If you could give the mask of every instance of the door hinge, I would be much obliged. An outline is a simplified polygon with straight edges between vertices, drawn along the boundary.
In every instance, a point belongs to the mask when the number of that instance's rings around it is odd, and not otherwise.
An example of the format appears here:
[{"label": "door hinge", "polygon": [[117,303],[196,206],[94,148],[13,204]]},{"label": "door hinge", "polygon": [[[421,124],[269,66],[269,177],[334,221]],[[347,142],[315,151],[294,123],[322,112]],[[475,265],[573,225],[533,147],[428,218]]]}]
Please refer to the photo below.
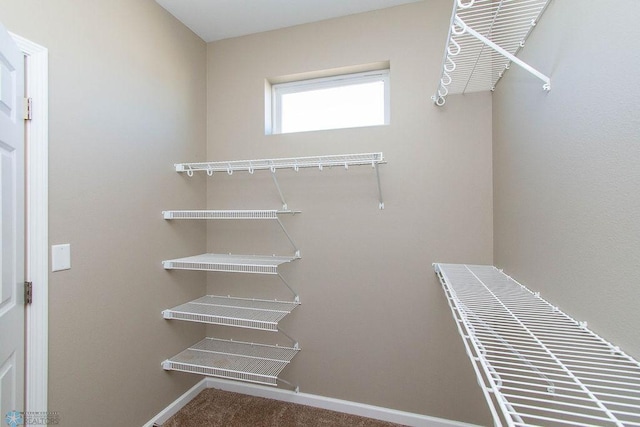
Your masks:
[{"label": "door hinge", "polygon": [[32,118],[32,98],[28,97],[30,98],[24,98],[24,120],[31,120]]},{"label": "door hinge", "polygon": [[26,281],[24,283],[24,289],[25,289],[24,293],[24,297],[25,305],[31,304],[33,301],[33,286],[32,282]]}]

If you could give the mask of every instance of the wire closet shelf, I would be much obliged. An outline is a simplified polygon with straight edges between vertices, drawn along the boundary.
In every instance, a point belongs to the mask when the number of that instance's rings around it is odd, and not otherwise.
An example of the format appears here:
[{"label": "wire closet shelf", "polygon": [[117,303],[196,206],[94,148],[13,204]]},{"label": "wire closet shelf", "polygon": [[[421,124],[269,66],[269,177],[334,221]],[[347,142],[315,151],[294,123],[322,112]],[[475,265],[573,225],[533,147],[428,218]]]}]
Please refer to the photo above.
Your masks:
[{"label": "wire closet shelf", "polygon": [[206,172],[208,176],[213,176],[217,172],[224,172],[230,175],[237,171],[244,171],[252,174],[256,171],[261,170],[270,171],[283,205],[283,212],[289,209],[276,177],[276,170],[287,169],[297,171],[306,168],[317,168],[321,171],[326,168],[337,167],[343,167],[347,169],[352,166],[365,166],[370,165],[375,170],[379,201],[379,209],[384,209],[378,166],[386,163],[382,152],[375,153],[364,153],[282,158],[247,160],[219,161],[192,163],[179,163],[174,165],[176,172],[185,173],[190,177],[199,171]]},{"label": "wire closet shelf", "polygon": [[280,215],[293,215],[301,213],[301,211],[291,210],[171,210],[162,212],[164,219],[169,220],[275,220],[279,225],[285,235],[294,248],[294,256],[300,259],[300,251],[292,237],[289,233],[280,219]]},{"label": "wire closet shelf", "polygon": [[278,220],[278,215],[293,215],[298,214],[302,211],[284,210],[171,210],[171,211],[162,211],[164,219],[171,220],[177,219],[194,220],[200,219],[207,220],[221,220],[225,219],[236,220]]},{"label": "wire closet shelf", "polygon": [[299,255],[289,256],[281,256],[218,254],[208,253],[194,256],[163,261],[163,267],[168,270],[186,270],[216,272],[241,273],[276,275],[291,292],[295,298],[295,302],[299,302],[299,296],[278,270],[280,265],[300,259]]},{"label": "wire closet shelf", "polygon": [[445,103],[447,95],[494,90],[498,82],[513,62],[542,81],[544,90],[550,90],[550,78],[521,60],[516,55],[524,46],[527,39],[549,4],[550,0],[455,0],[451,18],[450,27],[443,58],[441,73],[436,92],[432,97],[435,104],[442,107]]},{"label": "wire closet shelf", "polygon": [[162,363],[163,369],[179,371],[269,385],[277,387],[277,381],[287,382],[277,377],[300,350],[299,348],[276,346],[210,338],[206,338]]},{"label": "wire closet shelf", "polygon": [[278,331],[278,323],[301,303],[295,301],[291,302],[285,301],[254,299],[207,295],[190,302],[180,305],[162,312],[164,318],[220,325],[270,331]]},{"label": "wire closet shelf", "polygon": [[165,269],[177,269],[222,272],[250,273],[259,274],[278,274],[277,266],[299,259],[294,256],[278,256],[248,255],[220,254],[214,254],[209,253],[205,254],[182,258],[162,261]]},{"label": "wire closet shelf", "polygon": [[292,169],[297,171],[301,168],[317,167],[322,170],[324,167],[341,166],[347,168],[351,166],[370,165],[374,167],[379,164],[386,163],[382,153],[362,153],[358,154],[333,155],[302,157],[247,160],[221,161],[194,163],[185,163],[175,164],[176,172],[185,172],[191,177],[195,171],[202,171],[206,172],[211,176],[215,172],[225,172],[230,175],[237,171],[246,171],[250,173],[259,170],[269,170],[274,172],[278,169]]},{"label": "wire closet shelf", "polygon": [[586,323],[576,321],[493,266],[484,266],[449,264],[433,264],[445,292],[458,328],[497,426],[640,426],[640,363],[588,329]]}]

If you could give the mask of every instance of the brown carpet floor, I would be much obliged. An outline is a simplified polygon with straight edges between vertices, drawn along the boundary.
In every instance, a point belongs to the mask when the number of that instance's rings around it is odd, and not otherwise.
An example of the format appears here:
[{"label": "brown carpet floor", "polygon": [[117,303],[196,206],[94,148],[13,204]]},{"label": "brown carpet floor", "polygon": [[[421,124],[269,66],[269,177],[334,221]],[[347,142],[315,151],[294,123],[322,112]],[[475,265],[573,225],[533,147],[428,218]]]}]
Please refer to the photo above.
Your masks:
[{"label": "brown carpet floor", "polygon": [[235,427],[246,426],[258,427],[291,426],[303,426],[307,427],[324,426],[365,427],[396,427],[400,425],[382,421],[301,405],[214,389],[210,388],[203,391],[166,422],[161,427],[192,427],[215,426]]}]

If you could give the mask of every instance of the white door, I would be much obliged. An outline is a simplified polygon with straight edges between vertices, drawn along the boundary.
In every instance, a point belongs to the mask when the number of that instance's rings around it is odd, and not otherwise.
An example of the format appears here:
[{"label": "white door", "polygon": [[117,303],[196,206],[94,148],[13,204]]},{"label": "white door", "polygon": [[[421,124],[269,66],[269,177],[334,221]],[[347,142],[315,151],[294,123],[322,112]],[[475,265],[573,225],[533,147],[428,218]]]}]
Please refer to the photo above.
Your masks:
[{"label": "white door", "polygon": [[1,279],[0,298],[0,424],[15,425],[10,419],[14,411],[24,411],[24,229],[24,115],[23,108],[24,86],[24,57],[7,31],[0,22],[0,275]]}]

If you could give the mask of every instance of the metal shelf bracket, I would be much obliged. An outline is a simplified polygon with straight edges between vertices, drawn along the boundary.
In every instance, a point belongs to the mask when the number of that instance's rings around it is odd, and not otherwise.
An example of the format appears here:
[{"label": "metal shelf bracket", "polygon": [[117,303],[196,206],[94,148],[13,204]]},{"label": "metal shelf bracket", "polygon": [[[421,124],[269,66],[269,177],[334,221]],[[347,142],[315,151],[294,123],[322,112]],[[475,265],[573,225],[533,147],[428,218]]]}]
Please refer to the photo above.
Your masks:
[{"label": "metal shelf bracket", "polygon": [[271,175],[281,200],[282,204],[282,209],[284,210],[288,210],[288,205],[285,199],[282,191],[276,176],[275,169],[274,167],[272,170],[271,168]]},{"label": "metal shelf bracket", "polygon": [[294,301],[298,303],[300,302],[300,300],[299,295],[295,291],[284,278],[278,271],[277,275],[285,285],[292,293],[294,296]]},{"label": "metal shelf bracket", "polygon": [[292,383],[281,378],[277,378],[277,381],[284,383],[291,387],[295,393],[299,393],[299,386],[297,385],[292,384]]},{"label": "metal shelf bracket", "polygon": [[301,257],[300,251],[293,239],[288,232],[284,226],[284,225],[280,219],[280,218],[276,216],[277,221],[287,238],[290,242],[294,249],[294,255],[297,259]]},{"label": "metal shelf bracket", "polygon": [[300,350],[299,344],[298,341],[293,338],[288,334],[278,327],[278,332],[285,336],[287,338],[292,342],[293,346],[294,349],[299,350]]}]

